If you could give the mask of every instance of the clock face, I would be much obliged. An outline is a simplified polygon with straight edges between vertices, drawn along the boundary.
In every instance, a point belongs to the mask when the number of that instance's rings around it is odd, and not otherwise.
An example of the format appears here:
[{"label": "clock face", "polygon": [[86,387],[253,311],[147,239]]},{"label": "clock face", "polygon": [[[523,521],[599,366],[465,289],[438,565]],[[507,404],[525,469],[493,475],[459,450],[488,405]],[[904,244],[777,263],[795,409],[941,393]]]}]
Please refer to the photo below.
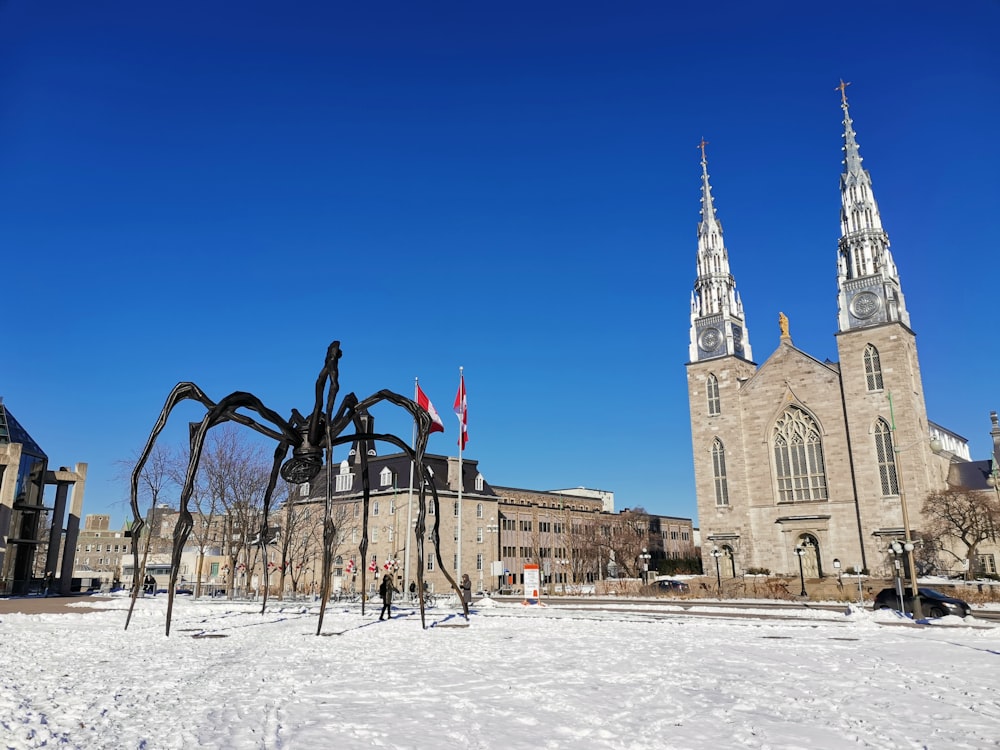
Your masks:
[{"label": "clock face", "polygon": [[864,291],[855,295],[851,302],[850,307],[851,312],[857,319],[867,319],[872,317],[879,311],[881,304],[879,297],[875,294],[868,291]]},{"label": "clock face", "polygon": [[722,341],[722,336],[719,330],[713,327],[710,327],[703,330],[700,336],[699,343],[702,349],[707,352],[712,352],[719,348]]}]

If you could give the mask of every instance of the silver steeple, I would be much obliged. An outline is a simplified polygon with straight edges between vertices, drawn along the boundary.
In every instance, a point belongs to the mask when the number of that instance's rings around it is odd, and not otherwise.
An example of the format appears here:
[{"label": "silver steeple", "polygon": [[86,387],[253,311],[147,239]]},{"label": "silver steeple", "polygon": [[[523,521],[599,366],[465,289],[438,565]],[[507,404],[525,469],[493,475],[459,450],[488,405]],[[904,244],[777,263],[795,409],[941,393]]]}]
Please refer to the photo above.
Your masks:
[{"label": "silver steeple", "polygon": [[710,187],[705,148],[708,142],[703,139],[700,143],[702,174],[701,220],[698,226],[697,276],[692,294],[689,357],[691,362],[725,356],[737,356],[751,362],[752,354],[741,301],[729,265],[728,254],[723,242],[721,223],[716,214]]},{"label": "silver steeple", "polygon": [[898,322],[910,326],[897,270],[889,249],[889,238],[882,225],[869,174],[863,166],[846,95],[847,82],[842,81],[837,88],[841,93],[844,131],[844,170],[840,178],[841,200],[841,234],[838,259],[838,324],[841,332],[888,322]]}]

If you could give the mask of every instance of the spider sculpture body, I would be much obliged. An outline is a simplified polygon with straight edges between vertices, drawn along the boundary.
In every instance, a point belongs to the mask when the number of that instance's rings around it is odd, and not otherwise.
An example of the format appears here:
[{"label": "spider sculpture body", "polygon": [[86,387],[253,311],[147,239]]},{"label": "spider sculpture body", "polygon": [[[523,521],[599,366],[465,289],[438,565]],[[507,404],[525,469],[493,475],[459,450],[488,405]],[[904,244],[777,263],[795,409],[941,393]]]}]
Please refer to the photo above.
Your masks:
[{"label": "spider sculpture body", "polygon": [[[202,421],[190,424],[190,456],[179,499],[179,513],[172,540],[171,565],[165,633],[169,635],[173,604],[182,553],[194,522],[189,506],[208,430],[228,421],[243,425],[275,441],[274,459],[264,498],[260,532],[257,536],[263,554],[266,542],[271,501],[279,475],[289,483],[299,484],[313,480],[325,466],[330,467],[334,446],[357,441],[361,446],[373,441],[389,442],[408,454],[419,476],[418,509],[415,531],[418,588],[423,591],[424,544],[428,489],[435,509],[431,537],[439,567],[462,603],[466,619],[469,613],[455,581],[443,563],[439,543],[438,493],[424,460],[432,422],[429,414],[412,400],[384,389],[360,401],[350,392],[335,409],[339,386],[340,341],[331,342],[325,360],[316,382],[313,407],[307,418],[294,409],[288,421],[267,407],[253,394],[236,391],[215,403],[193,382],[181,382],[171,391],[131,475],[130,501],[133,514],[132,545],[135,571],[145,570],[147,545],[140,566],[139,543],[144,522],[137,499],[140,476],[173,409],[184,400],[196,400],[207,409]],[[368,409],[385,400],[410,412],[416,426],[416,437],[412,448],[396,435],[372,433]],[[321,633],[326,604],[330,595],[333,549],[337,530],[332,519],[332,504],[328,481],[323,527],[321,604],[316,635]],[[369,538],[368,519],[370,496],[367,449],[360,452],[362,485],[363,523],[359,549],[360,559],[366,559]],[[125,628],[129,625],[140,587],[134,586]],[[420,601],[421,624],[426,628],[424,602]],[[366,565],[361,567],[362,587],[364,591]],[[265,586],[262,613],[267,603],[267,590]],[[354,431],[344,434],[353,425]]]}]

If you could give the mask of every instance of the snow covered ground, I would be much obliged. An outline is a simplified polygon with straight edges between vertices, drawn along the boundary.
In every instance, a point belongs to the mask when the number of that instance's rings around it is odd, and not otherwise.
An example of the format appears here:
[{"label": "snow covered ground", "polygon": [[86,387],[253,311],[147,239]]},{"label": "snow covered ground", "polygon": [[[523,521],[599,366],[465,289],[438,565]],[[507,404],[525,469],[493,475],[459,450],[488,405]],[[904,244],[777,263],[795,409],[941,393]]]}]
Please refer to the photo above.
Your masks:
[{"label": "snow covered ground", "polygon": [[430,628],[422,631],[417,613],[403,607],[391,621],[379,622],[377,601],[362,616],[358,605],[330,605],[319,638],[316,606],[273,602],[262,617],[259,604],[177,598],[170,637],[164,635],[166,597],[141,599],[128,631],[123,629],[128,601],[124,596],[102,603],[103,611],[82,614],[0,616],[0,746],[11,748],[337,748],[783,748],[983,748],[1000,746],[1000,627],[981,619],[944,618],[928,626],[903,625],[894,613],[856,610],[846,613],[789,610],[789,620],[683,615],[616,603],[614,612],[478,602],[467,626],[454,605],[428,610]]}]

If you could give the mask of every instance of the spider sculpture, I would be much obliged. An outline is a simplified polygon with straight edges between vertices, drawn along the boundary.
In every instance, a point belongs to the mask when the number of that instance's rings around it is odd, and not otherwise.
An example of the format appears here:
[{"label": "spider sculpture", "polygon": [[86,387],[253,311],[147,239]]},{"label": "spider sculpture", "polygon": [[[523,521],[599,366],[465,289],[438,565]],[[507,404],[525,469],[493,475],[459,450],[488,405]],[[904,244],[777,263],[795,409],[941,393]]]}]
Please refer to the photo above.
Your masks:
[{"label": "spider sculpture", "polygon": [[[334,446],[357,441],[362,447],[373,441],[390,442],[409,456],[421,479],[418,494],[418,510],[415,528],[418,590],[423,590],[424,539],[428,488],[434,505],[434,524],[431,535],[438,564],[462,604],[466,619],[469,612],[457,584],[443,563],[440,549],[438,499],[434,480],[424,460],[432,420],[429,414],[413,401],[386,389],[359,401],[352,392],[334,409],[339,388],[340,341],[333,341],[328,348],[326,358],[316,382],[313,409],[305,418],[295,408],[287,421],[266,406],[253,394],[235,391],[216,403],[192,382],[181,382],[171,391],[131,475],[130,500],[134,518],[132,548],[135,571],[145,570],[147,544],[140,567],[138,544],[144,524],[138,502],[139,480],[157,439],[167,423],[171,411],[186,398],[200,402],[208,411],[201,422],[190,423],[190,457],[180,495],[178,520],[173,535],[165,635],[169,636],[173,603],[183,549],[194,524],[188,508],[208,430],[225,422],[236,422],[276,441],[273,464],[264,497],[259,542],[262,554],[266,545],[270,505],[279,474],[290,484],[311,482],[331,460]],[[368,408],[385,400],[411,413],[417,432],[413,449],[395,435],[372,433]],[[337,530],[333,522],[329,469],[323,528],[321,603],[317,634],[321,633],[325,608],[330,595],[333,550]],[[359,550],[361,560],[367,559],[370,492],[367,450],[360,451],[364,524]],[[139,588],[135,585],[125,625],[128,629]],[[420,599],[421,626],[426,627],[424,602]],[[364,591],[366,566],[361,566],[361,584]],[[265,585],[262,613],[267,607],[267,589]],[[354,432],[342,434],[352,424]]]}]

